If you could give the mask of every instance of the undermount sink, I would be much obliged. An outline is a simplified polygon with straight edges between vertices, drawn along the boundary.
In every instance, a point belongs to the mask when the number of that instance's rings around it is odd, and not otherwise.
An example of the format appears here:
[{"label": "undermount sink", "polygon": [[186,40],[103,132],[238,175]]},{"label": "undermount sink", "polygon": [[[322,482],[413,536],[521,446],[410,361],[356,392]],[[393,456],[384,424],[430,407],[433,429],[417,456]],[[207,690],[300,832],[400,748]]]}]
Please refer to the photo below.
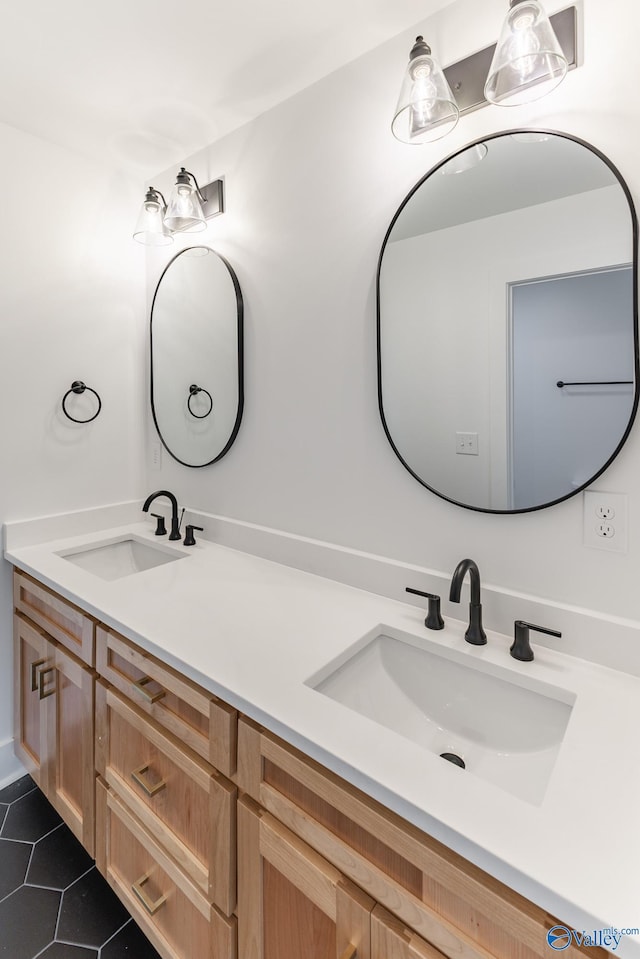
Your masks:
[{"label": "undermount sink", "polygon": [[379,627],[306,681],[308,686],[423,747],[461,766],[459,775],[476,775],[531,803],[541,804],[576,699],[572,692],[517,674],[479,659],[472,660],[460,652],[432,644],[391,628]]},{"label": "undermount sink", "polygon": [[59,551],[58,556],[105,580],[115,580],[185,558],[185,554],[175,551],[171,547],[157,546],[137,537],[126,535],[118,539],[74,549]]}]

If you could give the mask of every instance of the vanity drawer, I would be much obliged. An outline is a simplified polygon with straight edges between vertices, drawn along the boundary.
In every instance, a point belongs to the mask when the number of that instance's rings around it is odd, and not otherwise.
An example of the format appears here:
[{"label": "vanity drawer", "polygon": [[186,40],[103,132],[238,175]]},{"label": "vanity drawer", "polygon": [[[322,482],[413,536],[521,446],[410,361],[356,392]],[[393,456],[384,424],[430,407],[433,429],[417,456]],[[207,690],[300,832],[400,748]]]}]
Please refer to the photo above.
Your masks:
[{"label": "vanity drawer", "polygon": [[236,788],[201,758],[189,750],[116,692],[98,682],[96,689],[96,763],[97,771],[205,896],[229,916],[235,908]]},{"label": "vanity drawer", "polygon": [[97,629],[97,670],[104,678],[183,742],[228,777],[235,772],[236,756],[237,711],[148,654],[109,628],[99,625]]},{"label": "vanity drawer", "polygon": [[14,569],[14,607],[21,612],[89,666],[95,666],[95,631],[96,621],[83,611],[22,572]]},{"label": "vanity drawer", "polygon": [[99,838],[96,860],[99,869],[164,959],[236,959],[236,919],[223,916],[184,875],[151,835],[102,781],[97,781],[97,834]]},{"label": "vanity drawer", "polygon": [[[433,947],[452,959],[536,959],[549,956],[546,932],[559,921],[314,761],[243,717],[238,728],[238,786],[271,814]],[[572,945],[564,953],[573,957],[585,954]],[[606,956],[604,952],[589,948],[592,959]]]}]

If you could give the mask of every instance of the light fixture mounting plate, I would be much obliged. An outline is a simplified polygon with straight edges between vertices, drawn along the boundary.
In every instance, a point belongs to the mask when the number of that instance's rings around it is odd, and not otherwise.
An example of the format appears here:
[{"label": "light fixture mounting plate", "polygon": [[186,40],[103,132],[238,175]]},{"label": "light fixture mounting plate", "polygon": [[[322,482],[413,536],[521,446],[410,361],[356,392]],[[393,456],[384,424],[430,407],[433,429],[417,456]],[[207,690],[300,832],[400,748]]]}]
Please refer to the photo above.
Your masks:
[{"label": "light fixture mounting plate", "polygon": [[[495,44],[443,69],[444,74],[455,97],[461,116],[488,105],[484,95],[484,86],[497,44]],[[571,6],[549,17],[552,26],[568,63],[568,71],[577,67],[577,6]]]},{"label": "light fixture mounting plate", "polygon": [[217,179],[208,184],[201,189],[201,193],[204,197],[203,210],[205,217],[208,219],[218,215],[224,212],[224,184],[222,179]]}]

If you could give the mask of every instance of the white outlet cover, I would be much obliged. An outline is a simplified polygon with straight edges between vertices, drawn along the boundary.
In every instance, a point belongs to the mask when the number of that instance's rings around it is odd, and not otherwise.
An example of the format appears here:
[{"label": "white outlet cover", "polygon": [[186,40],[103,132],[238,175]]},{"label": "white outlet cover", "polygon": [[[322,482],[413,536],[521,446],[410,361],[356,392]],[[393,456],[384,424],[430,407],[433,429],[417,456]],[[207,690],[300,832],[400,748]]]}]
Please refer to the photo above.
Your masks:
[{"label": "white outlet cover", "polygon": [[583,544],[588,547],[611,551],[627,553],[628,548],[628,495],[623,493],[609,493],[604,491],[586,490],[584,494],[583,525]]}]

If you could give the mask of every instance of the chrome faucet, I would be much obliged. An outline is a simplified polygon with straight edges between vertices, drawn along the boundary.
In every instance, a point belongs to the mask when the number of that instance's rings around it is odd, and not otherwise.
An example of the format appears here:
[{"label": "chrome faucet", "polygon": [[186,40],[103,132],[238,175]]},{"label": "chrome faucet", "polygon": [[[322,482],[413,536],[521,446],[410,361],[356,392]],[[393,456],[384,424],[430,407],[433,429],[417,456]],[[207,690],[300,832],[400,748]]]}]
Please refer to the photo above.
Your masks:
[{"label": "chrome faucet", "polygon": [[159,490],[149,495],[142,508],[143,512],[148,512],[151,504],[158,496],[165,496],[170,500],[172,508],[171,525],[171,531],[169,536],[169,540],[180,540],[181,536],[179,527],[178,510],[178,505],[177,500],[174,494],[166,490]]},{"label": "chrome faucet", "polygon": [[470,588],[469,625],[465,634],[465,640],[469,643],[475,645],[483,645],[487,643],[487,638],[482,626],[481,586],[478,565],[472,560],[467,558],[462,560],[455,569],[452,579],[449,598],[451,602],[459,603],[462,584],[468,570],[470,577]]}]

